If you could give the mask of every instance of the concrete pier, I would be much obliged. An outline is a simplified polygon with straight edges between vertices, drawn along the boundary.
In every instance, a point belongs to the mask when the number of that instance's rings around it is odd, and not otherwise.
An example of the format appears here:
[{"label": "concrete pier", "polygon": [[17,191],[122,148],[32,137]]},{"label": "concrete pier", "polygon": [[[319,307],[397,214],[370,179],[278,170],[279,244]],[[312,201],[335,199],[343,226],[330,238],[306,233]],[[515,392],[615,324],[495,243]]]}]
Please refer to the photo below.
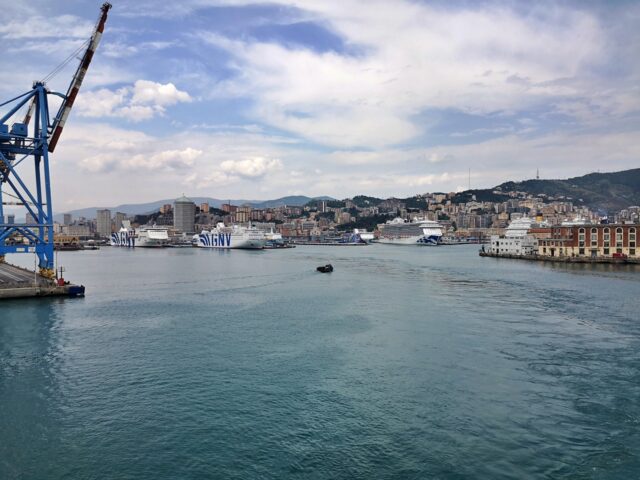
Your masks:
[{"label": "concrete pier", "polygon": [[583,264],[633,264],[640,265],[640,259],[632,258],[595,257],[569,257],[565,256],[561,257],[554,257],[539,255],[522,255],[500,254],[480,251],[479,255],[483,257],[504,258],[533,261],[560,263]]},{"label": "concrete pier", "polygon": [[67,283],[63,285],[58,285],[54,280],[43,277],[32,271],[3,262],[0,265],[0,299],[54,296],[84,296],[84,286],[75,285]]}]

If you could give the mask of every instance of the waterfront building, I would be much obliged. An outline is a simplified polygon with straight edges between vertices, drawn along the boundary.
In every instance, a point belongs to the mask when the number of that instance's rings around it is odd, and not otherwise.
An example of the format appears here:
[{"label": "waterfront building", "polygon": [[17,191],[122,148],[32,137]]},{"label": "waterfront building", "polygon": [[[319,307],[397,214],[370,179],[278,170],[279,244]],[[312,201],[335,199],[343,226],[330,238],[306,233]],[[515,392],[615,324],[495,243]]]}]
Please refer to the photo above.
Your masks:
[{"label": "waterfront building", "polygon": [[92,236],[91,226],[87,224],[74,224],[76,225],[63,226],[62,233],[68,235],[73,236],[77,236],[81,238],[88,238]]},{"label": "waterfront building", "polygon": [[640,230],[640,224],[588,224],[583,225],[576,225],[556,227],[552,227],[550,237],[538,241],[538,255],[550,257],[587,257],[596,258],[600,257],[609,258],[621,257],[640,258],[637,241]]},{"label": "waterfront building", "polygon": [[189,234],[195,233],[195,203],[183,195],[181,198],[176,199],[173,210],[174,218],[174,227],[181,232]]},{"label": "waterfront building", "polygon": [[106,209],[97,210],[96,216],[97,227],[96,229],[99,236],[102,237],[110,237],[112,232],[111,218],[111,214],[110,210]]}]

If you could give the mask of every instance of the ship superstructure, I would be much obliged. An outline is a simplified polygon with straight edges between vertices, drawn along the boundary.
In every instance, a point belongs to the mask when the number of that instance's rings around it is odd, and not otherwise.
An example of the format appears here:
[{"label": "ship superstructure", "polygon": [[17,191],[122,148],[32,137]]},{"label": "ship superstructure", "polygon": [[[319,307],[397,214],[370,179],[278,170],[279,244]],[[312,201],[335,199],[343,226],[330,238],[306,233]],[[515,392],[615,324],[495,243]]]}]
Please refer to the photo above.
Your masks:
[{"label": "ship superstructure", "polygon": [[441,243],[442,235],[442,227],[438,223],[434,221],[416,218],[412,222],[407,222],[403,219],[399,217],[385,223],[379,239],[380,243],[403,245],[436,246]]}]

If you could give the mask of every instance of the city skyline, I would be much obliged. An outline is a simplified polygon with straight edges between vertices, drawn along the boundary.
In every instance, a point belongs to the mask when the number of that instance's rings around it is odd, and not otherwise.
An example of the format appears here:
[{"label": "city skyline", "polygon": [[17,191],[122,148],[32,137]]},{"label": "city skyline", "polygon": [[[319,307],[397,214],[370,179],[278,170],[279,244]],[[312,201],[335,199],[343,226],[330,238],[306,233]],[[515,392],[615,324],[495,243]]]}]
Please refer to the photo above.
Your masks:
[{"label": "city skyline", "polygon": [[[364,2],[238,1],[114,4],[103,40],[53,160],[52,176],[55,211],[61,212],[92,205],[113,205],[118,197],[139,203],[188,192],[193,196],[263,199],[299,194],[343,198],[361,194],[383,197],[407,196],[426,191],[454,191],[467,188],[470,167],[472,188],[488,188],[509,180],[533,179],[538,168],[542,178],[568,178],[598,170],[615,171],[638,166],[639,153],[640,70],[635,50],[640,34],[633,28],[640,6],[632,2],[582,2],[521,4],[506,2]],[[77,4],[52,1],[7,5],[0,14],[0,36],[6,46],[8,60],[22,68],[1,73],[0,91],[5,99],[28,90],[34,78],[43,78],[89,36],[100,2]],[[49,83],[53,90],[65,91],[73,69],[68,67]]]}]

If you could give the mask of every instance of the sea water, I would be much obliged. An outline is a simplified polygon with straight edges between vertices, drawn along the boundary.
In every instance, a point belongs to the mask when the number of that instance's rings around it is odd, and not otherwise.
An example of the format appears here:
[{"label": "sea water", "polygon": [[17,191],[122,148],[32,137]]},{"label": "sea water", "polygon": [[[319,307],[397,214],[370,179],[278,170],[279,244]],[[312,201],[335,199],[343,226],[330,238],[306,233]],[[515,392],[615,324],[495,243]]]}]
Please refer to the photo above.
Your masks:
[{"label": "sea water", "polygon": [[[215,251],[204,249],[132,249],[104,247],[98,251],[60,252],[58,261],[65,266],[67,279],[86,285],[87,298],[3,301],[0,305],[0,479],[118,478],[189,479],[216,478],[331,479],[489,479],[568,478],[634,479],[640,477],[640,267],[560,265],[478,257],[477,246],[421,247],[373,245],[364,247],[304,247],[272,251]],[[333,263],[334,273],[317,273],[316,266]]]}]

